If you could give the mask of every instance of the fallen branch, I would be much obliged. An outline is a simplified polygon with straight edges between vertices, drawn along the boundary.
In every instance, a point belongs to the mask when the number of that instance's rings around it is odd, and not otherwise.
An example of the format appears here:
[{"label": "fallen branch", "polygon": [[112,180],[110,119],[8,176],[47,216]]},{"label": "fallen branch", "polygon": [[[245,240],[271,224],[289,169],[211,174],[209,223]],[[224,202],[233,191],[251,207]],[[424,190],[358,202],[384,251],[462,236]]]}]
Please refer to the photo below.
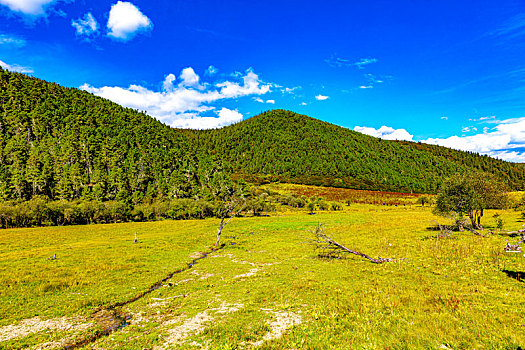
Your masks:
[{"label": "fallen branch", "polygon": [[435,238],[441,239],[442,238],[452,238],[452,231],[450,227],[445,225],[441,225],[440,223],[435,220],[433,220],[437,225],[440,231],[440,235],[439,233]]},{"label": "fallen branch", "polygon": [[322,225],[320,224],[316,226],[314,231],[312,231],[314,235],[314,239],[309,239],[311,243],[310,244],[314,245],[315,249],[321,251],[317,254],[321,257],[330,258],[339,258],[345,253],[349,253],[357,255],[369,260],[370,262],[374,263],[379,264],[387,262],[392,262],[398,260],[403,260],[407,258],[400,259],[384,258],[379,257],[375,259],[364,253],[350,249],[335,241],[330,237],[323,233]]},{"label": "fallen branch", "polygon": [[482,237],[486,238],[490,236],[482,234],[481,233],[475,230],[471,227],[467,225],[463,226],[463,227],[477,235],[481,237]]},{"label": "fallen branch", "polygon": [[515,244],[510,244],[507,240],[507,243],[505,247],[504,246],[504,251],[510,253],[521,253],[521,243],[524,243],[525,241],[525,235],[523,235],[519,241]]}]

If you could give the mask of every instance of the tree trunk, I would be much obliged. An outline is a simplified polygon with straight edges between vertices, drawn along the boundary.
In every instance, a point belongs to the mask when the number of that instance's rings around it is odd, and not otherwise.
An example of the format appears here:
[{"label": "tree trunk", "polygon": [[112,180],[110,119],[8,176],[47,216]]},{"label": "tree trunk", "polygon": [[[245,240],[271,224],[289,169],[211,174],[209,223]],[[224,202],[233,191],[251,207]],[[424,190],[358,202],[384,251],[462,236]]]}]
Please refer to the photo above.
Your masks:
[{"label": "tree trunk", "polygon": [[214,245],[218,246],[219,244],[220,239],[223,227],[224,227],[224,219],[226,218],[222,217],[221,218],[220,226],[219,226],[217,235],[216,244]]},{"label": "tree trunk", "polygon": [[471,213],[470,215],[469,213],[469,218],[471,222],[471,224],[473,228],[477,228],[476,223],[476,217],[475,213]]},{"label": "tree trunk", "polygon": [[480,223],[481,218],[483,215],[483,209],[481,209],[478,216],[477,221],[477,229],[482,229],[482,227]]}]

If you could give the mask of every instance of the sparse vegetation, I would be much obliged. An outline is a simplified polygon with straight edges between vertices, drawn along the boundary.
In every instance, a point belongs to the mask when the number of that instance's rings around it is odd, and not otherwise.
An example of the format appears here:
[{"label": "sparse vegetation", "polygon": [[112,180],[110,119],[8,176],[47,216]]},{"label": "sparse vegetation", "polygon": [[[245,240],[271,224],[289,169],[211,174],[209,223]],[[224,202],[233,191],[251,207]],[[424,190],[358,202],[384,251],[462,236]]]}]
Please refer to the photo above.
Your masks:
[{"label": "sparse vegetation", "polygon": [[[252,343],[274,349],[303,348],[318,349],[347,347],[350,342],[358,347],[383,348],[439,348],[445,345],[452,348],[518,348],[523,345],[525,310],[522,300],[525,264],[522,254],[507,254],[503,249],[506,237],[496,235],[480,240],[471,235],[456,235],[455,239],[437,240],[425,239],[433,233],[425,228],[437,217],[420,205],[409,208],[366,204],[353,204],[342,211],[321,211],[311,217],[303,210],[284,211],[270,217],[244,217],[232,221],[224,238],[225,248],[201,261],[191,269],[176,275],[160,288],[121,310],[123,316],[129,317],[126,327],[96,341],[93,345],[105,349],[126,349],[162,347],[194,348],[205,344],[211,348],[233,348]],[[196,252],[204,251],[213,239],[219,218],[203,220],[167,221],[81,226],[11,229],[0,231],[2,246],[0,255],[0,338],[0,347],[12,349],[26,348],[39,344],[81,338],[96,331],[97,327],[88,318],[99,306],[129,299],[172,271],[185,266]],[[355,249],[383,257],[407,257],[404,261],[379,265],[372,264],[354,254],[338,260],[313,259],[316,255],[301,237],[321,221],[330,234]],[[511,231],[521,228],[518,211],[497,210]],[[51,332],[20,321],[39,315],[41,324],[50,326]],[[10,338],[5,338],[8,325],[12,325]],[[139,243],[133,244],[134,232],[138,233]],[[15,333],[25,323],[25,332]],[[485,215],[492,216],[496,211],[488,210]],[[57,260],[48,260],[55,252]],[[286,326],[280,329],[277,320]]]}]

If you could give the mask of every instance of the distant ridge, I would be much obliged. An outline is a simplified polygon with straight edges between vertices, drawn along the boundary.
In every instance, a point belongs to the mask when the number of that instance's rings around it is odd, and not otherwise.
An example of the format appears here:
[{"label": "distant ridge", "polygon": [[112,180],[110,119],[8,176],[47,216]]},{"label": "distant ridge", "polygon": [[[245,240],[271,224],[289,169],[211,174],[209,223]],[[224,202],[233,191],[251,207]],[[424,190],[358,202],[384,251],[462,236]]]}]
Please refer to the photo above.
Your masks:
[{"label": "distant ridge", "polygon": [[208,152],[229,161],[238,176],[253,180],[277,179],[286,182],[376,190],[384,190],[400,192],[436,192],[443,179],[457,172],[479,172],[481,176],[492,175],[508,183],[511,188],[522,189],[525,184],[525,167],[521,164],[516,164],[469,152],[459,151],[444,147],[413,142],[397,141],[388,141],[366,135],[303,115],[284,110],[272,110],[253,117],[237,124],[215,130],[191,131],[182,131],[192,141],[200,152]]},{"label": "distant ridge", "polygon": [[0,200],[27,199],[37,196],[70,200],[81,198],[105,200],[139,201],[177,195],[194,179],[190,174],[200,171],[201,163],[213,158],[232,170],[234,177],[253,182],[278,181],[287,182],[401,192],[435,192],[444,178],[457,172],[477,171],[482,176],[492,175],[506,182],[514,189],[525,189],[525,166],[443,147],[407,142],[386,141],[289,111],[277,110],[266,112],[239,123],[215,130],[191,130],[173,129],[146,115],[77,89],[63,87],[21,74],[9,72],[0,68]]}]

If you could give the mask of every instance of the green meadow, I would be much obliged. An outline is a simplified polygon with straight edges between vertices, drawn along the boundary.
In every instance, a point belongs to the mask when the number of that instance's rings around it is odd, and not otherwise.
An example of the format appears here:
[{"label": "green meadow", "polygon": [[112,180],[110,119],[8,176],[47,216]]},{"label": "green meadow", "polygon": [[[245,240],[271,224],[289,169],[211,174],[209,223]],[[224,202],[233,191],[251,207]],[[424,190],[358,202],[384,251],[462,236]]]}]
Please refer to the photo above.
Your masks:
[{"label": "green meadow", "polygon": [[[438,231],[429,230],[436,220],[446,224],[445,219],[433,215],[430,208],[417,205],[397,206],[352,204],[337,212],[319,212],[310,216],[305,209],[273,212],[267,217],[241,217],[233,219],[223,231],[222,248],[164,282],[163,286],[135,301],[114,310],[126,322],[109,334],[104,334],[94,314],[105,307],[131,299],[171,273],[184,267],[202,252],[210,251],[218,224],[216,219],[14,229],[0,230],[0,349],[61,348],[77,343],[77,348],[116,349],[251,349],[519,349],[525,347],[525,266],[523,253],[504,253],[506,241],[513,243],[518,239],[507,232],[522,229],[521,214],[515,211],[487,211],[482,222],[490,236],[483,238],[468,232],[453,232],[451,238],[437,238]],[[322,224],[325,232],[338,242],[372,256],[404,259],[382,264],[374,264],[353,254],[341,259],[321,259],[307,242],[316,224]],[[505,231],[496,230],[495,213],[503,219]],[[140,242],[132,242],[136,231]],[[83,338],[92,340],[81,345]]]}]

